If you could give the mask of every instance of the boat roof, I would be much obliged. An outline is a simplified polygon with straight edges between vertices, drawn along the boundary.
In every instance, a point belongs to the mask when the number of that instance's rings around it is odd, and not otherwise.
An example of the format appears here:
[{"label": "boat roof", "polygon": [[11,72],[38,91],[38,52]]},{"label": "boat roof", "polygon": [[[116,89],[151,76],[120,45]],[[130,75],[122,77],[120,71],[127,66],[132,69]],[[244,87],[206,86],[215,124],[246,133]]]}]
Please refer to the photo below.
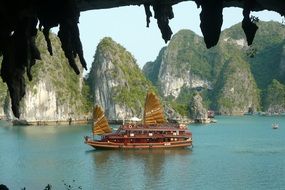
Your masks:
[{"label": "boat roof", "polygon": [[127,120],[131,121],[138,122],[142,120],[137,117],[132,117]]},{"label": "boat roof", "polygon": [[120,127],[121,130],[136,131],[185,131],[189,129],[186,127],[181,127],[178,125],[163,125],[153,126],[137,125],[124,125]]}]

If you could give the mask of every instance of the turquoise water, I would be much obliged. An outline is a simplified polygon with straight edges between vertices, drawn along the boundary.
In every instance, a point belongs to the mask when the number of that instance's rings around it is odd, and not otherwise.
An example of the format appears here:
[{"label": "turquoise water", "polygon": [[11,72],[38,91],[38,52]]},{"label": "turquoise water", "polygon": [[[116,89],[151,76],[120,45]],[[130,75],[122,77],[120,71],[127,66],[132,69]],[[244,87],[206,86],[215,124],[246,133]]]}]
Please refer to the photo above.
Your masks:
[{"label": "turquoise water", "polygon": [[[70,127],[59,126],[49,127],[20,127],[12,126],[0,120],[0,184],[4,183],[12,190],[24,188],[28,190],[39,190],[44,188],[48,183],[53,185],[53,189],[66,189],[64,183],[70,185],[75,189],[81,188],[88,190],[96,189],[100,190],[117,189],[159,189],[163,190],[184,189],[212,190],[217,189],[285,189],[285,117],[274,117],[247,116],[243,117],[217,117],[218,123],[206,125],[191,125],[190,129],[193,133],[194,149],[144,150],[124,150],[96,151],[83,143],[83,136],[90,134],[90,126],[80,127],[76,126]],[[271,128],[272,123],[279,123],[279,129],[275,130]]]}]

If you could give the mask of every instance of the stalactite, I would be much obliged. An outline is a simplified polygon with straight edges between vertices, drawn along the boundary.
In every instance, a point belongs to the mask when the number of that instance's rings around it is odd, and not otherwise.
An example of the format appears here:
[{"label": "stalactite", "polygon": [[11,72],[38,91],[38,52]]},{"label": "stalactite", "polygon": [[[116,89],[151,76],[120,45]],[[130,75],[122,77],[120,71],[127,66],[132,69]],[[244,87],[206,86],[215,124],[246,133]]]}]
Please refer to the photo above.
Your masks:
[{"label": "stalactite", "polygon": [[255,3],[255,0],[248,0],[250,1],[245,1],[245,3],[243,11],[243,15],[244,17],[242,23],[242,28],[246,36],[247,41],[248,45],[251,45],[253,41],[257,30],[258,30],[258,26],[251,20],[250,16],[250,12],[253,7]]},{"label": "stalactite", "polygon": [[221,29],[223,21],[223,13],[222,15],[223,7],[223,0],[212,0],[208,1],[196,1],[196,3],[200,3],[197,5],[200,6],[201,4],[202,10],[200,14],[200,18],[201,22],[200,27],[203,34],[205,43],[207,48],[210,48],[216,45],[219,39],[221,31]]},{"label": "stalactite", "polygon": [[79,74],[79,70],[73,58],[78,55],[82,65],[86,70],[86,64],[83,55],[82,45],[79,38],[79,32],[77,24],[79,17],[79,11],[76,6],[75,0],[64,0],[59,2],[55,0],[36,4],[34,0],[26,0],[13,5],[14,4],[3,2],[0,11],[0,22],[1,26],[0,37],[0,52],[3,56],[3,59],[1,69],[1,77],[7,84],[11,99],[13,112],[16,117],[20,118],[19,105],[21,100],[25,94],[25,81],[24,74],[27,73],[28,79],[32,81],[31,67],[41,58],[40,53],[35,43],[35,39],[37,32],[37,23],[40,19],[40,28],[44,27],[43,31],[47,42],[47,48],[52,56],[52,47],[48,36],[50,28],[60,25],[59,36],[61,40],[62,46],[69,63],[76,73]]},{"label": "stalactite", "polygon": [[144,4],[145,11],[146,17],[146,23],[147,23],[146,27],[149,27],[150,19],[151,16],[152,18],[152,12],[150,10],[150,4]]},{"label": "stalactite", "polygon": [[[149,25],[151,15],[150,6],[153,6],[155,19],[162,34],[162,38],[167,42],[171,38],[172,32],[168,21],[174,17],[172,9],[172,5],[180,2],[179,0],[167,1],[156,1],[154,0],[137,2],[129,1],[107,1],[100,6],[92,1],[86,0],[82,1],[76,0],[50,0],[46,1],[32,0],[27,0],[19,1],[12,0],[8,1],[1,1],[0,10],[0,23],[1,27],[0,34],[0,53],[3,57],[1,69],[1,76],[3,81],[7,83],[12,101],[12,108],[16,117],[19,117],[19,103],[25,92],[25,82],[24,75],[26,72],[30,81],[32,79],[31,70],[37,59],[40,59],[40,54],[35,44],[36,26],[36,22],[40,20],[40,29],[43,28],[43,32],[47,43],[47,49],[52,56],[52,45],[49,38],[49,32],[51,28],[60,25],[59,35],[65,55],[74,71],[78,74],[79,70],[73,59],[78,56],[83,67],[86,69],[86,64],[83,54],[82,45],[79,36],[78,22],[80,11],[97,8],[116,7],[122,5],[130,5],[148,3],[144,5],[146,16],[147,28]],[[217,44],[220,35],[223,18],[222,11],[224,6],[238,6],[244,8],[243,12],[244,18],[242,22],[242,27],[244,31],[249,45],[251,45],[258,27],[249,17],[251,10],[259,10],[270,9],[284,15],[284,5],[281,1],[275,0],[269,6],[258,3],[260,0],[237,0],[233,1],[223,0],[194,0],[198,7],[203,7],[200,15],[201,23],[201,28],[207,48],[209,48]]]},{"label": "stalactite", "polygon": [[169,19],[170,19],[174,18],[174,14],[172,10],[172,6],[169,4],[163,4],[155,3],[153,6],[154,11],[155,13],[154,18],[157,19],[157,23],[160,30],[162,34],[162,37],[165,41],[165,43],[170,40],[172,33],[172,31],[170,27],[169,26]]},{"label": "stalactite", "polygon": [[200,8],[201,4],[201,1],[203,0],[195,0],[195,2],[197,6],[197,8]]},{"label": "stalactite", "polygon": [[[37,26],[37,19],[35,13],[34,8],[32,4],[28,2],[20,2],[16,7],[7,4],[7,10],[10,13],[1,16],[2,24],[6,25],[5,29],[8,29],[4,32],[5,33],[1,32],[2,44],[1,50],[3,54],[3,58],[1,70],[1,76],[4,82],[6,82],[11,96],[12,108],[13,112],[16,117],[20,117],[19,108],[19,103],[22,98],[25,94],[25,80],[24,76],[25,72],[25,69],[27,69],[27,74],[29,79],[31,79],[30,68],[35,63],[35,59],[40,59],[39,52],[34,43],[34,38],[37,33],[36,24]],[[10,16],[6,16],[10,14]]]},{"label": "stalactite", "polygon": [[[82,45],[79,36],[79,30],[77,25],[79,19],[80,13],[77,7],[75,0],[63,0],[59,2],[55,0],[54,0],[44,5],[40,5],[39,12],[40,28],[44,27],[43,31],[45,38],[47,42],[47,46],[50,54],[52,55],[52,47],[49,38],[49,32],[50,28],[54,27],[59,25],[60,27],[58,35],[61,41],[62,45],[62,49],[63,49],[71,67],[72,67],[77,74],[80,72],[75,62],[74,58],[78,55],[81,63],[84,68],[87,69],[86,62],[83,55]],[[56,8],[54,8],[54,4],[57,4]]]},{"label": "stalactite", "polygon": [[61,14],[61,7],[65,5],[61,2],[63,1],[57,2],[54,0],[50,0],[49,3],[43,3],[38,6],[38,10],[37,15],[40,22],[39,26],[39,30],[43,32],[45,39],[47,43],[47,48],[51,56],[52,54],[53,56],[52,46],[51,42],[49,38],[49,33],[51,28],[58,26],[60,20]]},{"label": "stalactite", "polygon": [[66,0],[66,1],[62,10],[62,18],[65,18],[60,21],[60,26],[58,34],[62,44],[62,48],[68,60],[70,65],[78,75],[80,72],[76,64],[74,59],[77,54],[78,54],[81,63],[84,68],[87,69],[86,63],[84,59],[83,54],[82,45],[79,38],[79,32],[77,24],[78,24],[79,16],[79,11],[76,6],[76,4],[74,0]]}]

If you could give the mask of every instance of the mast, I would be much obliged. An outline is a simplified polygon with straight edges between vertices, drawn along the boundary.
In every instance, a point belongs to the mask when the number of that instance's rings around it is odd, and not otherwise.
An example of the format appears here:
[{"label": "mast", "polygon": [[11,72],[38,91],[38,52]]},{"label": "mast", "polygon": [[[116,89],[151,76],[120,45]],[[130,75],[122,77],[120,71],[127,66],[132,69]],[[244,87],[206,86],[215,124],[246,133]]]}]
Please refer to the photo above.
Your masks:
[{"label": "mast", "polygon": [[143,121],[144,126],[146,124],[145,120],[146,116],[146,109],[145,109],[147,104],[148,96],[148,95],[150,92],[149,90],[146,95],[144,107]]}]

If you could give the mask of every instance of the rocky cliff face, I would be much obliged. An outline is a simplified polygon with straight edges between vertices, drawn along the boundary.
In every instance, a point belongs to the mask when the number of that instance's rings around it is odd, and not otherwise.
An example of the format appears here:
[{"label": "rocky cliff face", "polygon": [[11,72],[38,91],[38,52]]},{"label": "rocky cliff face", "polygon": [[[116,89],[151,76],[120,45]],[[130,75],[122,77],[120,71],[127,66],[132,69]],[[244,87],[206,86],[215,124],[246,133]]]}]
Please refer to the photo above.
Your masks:
[{"label": "rocky cliff face", "polygon": [[211,84],[206,77],[209,73],[204,73],[200,70],[203,66],[205,68],[210,67],[207,61],[199,58],[201,56],[201,52],[205,51],[207,49],[202,45],[203,39],[189,30],[182,30],[174,35],[167,48],[163,51],[162,51],[155,61],[155,62],[146,64],[143,69],[147,76],[150,77],[149,71],[151,70],[152,64],[157,65],[156,68],[158,68],[156,73],[152,73],[153,77],[152,82],[158,83],[157,84],[160,92],[162,96],[167,97],[172,96],[175,100],[179,95],[182,87],[192,88],[196,88],[200,87],[205,88],[211,88]]},{"label": "rocky cliff face", "polygon": [[171,68],[165,64],[162,64],[162,69],[160,73],[159,71],[159,75],[158,78],[160,82],[160,86],[161,94],[163,94],[165,98],[166,97],[170,96],[175,98],[176,99],[179,95],[183,87],[190,88],[197,88],[201,87],[202,88],[206,87],[207,88],[211,88],[211,84],[208,80],[204,79],[204,80],[200,77],[192,73],[191,74],[191,70],[185,70],[185,72],[181,72],[179,76],[177,75],[172,75],[171,72]]},{"label": "rocky cliff face", "polygon": [[[64,54],[64,53],[61,49],[59,39],[53,34],[50,35],[53,46],[53,56],[50,56],[45,47],[46,43],[43,35],[39,33],[36,40],[37,45],[41,52],[41,56],[42,60],[37,63],[32,69],[33,80],[27,84],[26,93],[20,104],[21,120],[34,121],[65,121],[70,118],[75,119],[83,119],[87,116],[89,111],[91,111],[91,107],[87,108],[88,104],[86,98],[82,96],[85,87],[82,75],[78,76],[73,72],[72,73]],[[11,114],[11,106],[4,106],[6,115],[8,119],[14,119],[13,114]],[[5,102],[9,105],[11,101]],[[49,73],[49,75],[45,75],[44,73]]]},{"label": "rocky cliff face", "polygon": [[61,113],[57,112],[58,107],[57,106],[57,99],[56,94],[53,88],[50,84],[45,81],[39,81],[39,82],[29,89],[27,91],[22,103],[21,109],[21,118],[23,118],[29,120],[56,120],[61,119],[63,118],[68,119],[68,117],[61,117]]},{"label": "rocky cliff face", "polygon": [[192,119],[197,122],[201,122],[202,124],[202,121],[208,118],[207,110],[203,104],[203,100],[201,96],[198,93],[194,95],[190,102],[190,112]]},{"label": "rocky cliff face", "polygon": [[[6,84],[1,81],[3,80],[0,80],[0,119],[2,116],[3,118],[5,114],[4,113],[4,105],[7,94],[7,88]],[[2,58],[1,56],[0,59],[0,65],[1,67]]]},{"label": "rocky cliff face", "polygon": [[[205,104],[209,108],[224,114],[240,114],[248,111],[249,108],[253,110],[259,110],[261,97],[260,91],[264,91],[270,82],[275,78],[282,82],[285,82],[284,72],[283,48],[284,28],[281,24],[273,22],[260,22],[258,31],[256,35],[257,40],[251,47],[247,46],[245,36],[241,29],[240,23],[222,32],[220,41],[217,46],[208,50],[203,45],[203,39],[192,32],[187,30],[183,30],[174,35],[168,46],[162,51],[154,62],[145,65],[144,70],[146,74],[159,89],[162,96],[167,97],[168,100],[175,101],[181,107],[189,101],[195,91],[202,92],[201,95]],[[151,79],[149,73],[152,73]]]},{"label": "rocky cliff face", "polygon": [[147,90],[153,88],[150,82],[145,77],[136,63],[136,61],[130,53],[126,51],[123,47],[115,42],[110,38],[106,37],[98,44],[91,70],[89,74],[88,80],[94,100],[94,105],[97,104],[102,106],[108,119],[126,119],[135,116],[142,117],[142,113]]},{"label": "rocky cliff face", "polygon": [[[61,41],[63,49],[71,67],[79,75],[79,69],[76,65],[74,58],[78,54],[82,66],[86,69],[86,63],[83,56],[83,52],[81,42],[79,36],[79,29],[77,25],[79,20],[80,11],[107,8],[130,5],[144,5],[147,23],[147,27],[150,21],[150,17],[154,14],[154,18],[157,19],[157,23],[165,42],[169,41],[172,35],[172,31],[169,25],[169,20],[175,17],[172,6],[184,0],[175,0],[160,2],[153,0],[135,0],[137,1],[129,0],[120,1],[114,0],[105,1],[97,0],[77,0],[53,1],[43,1],[39,4],[37,1],[29,0],[23,2],[13,1],[2,1],[0,5],[0,21],[2,30],[0,30],[0,52],[5,58],[3,64],[1,76],[8,86],[11,96],[13,113],[18,117],[20,116],[19,109],[19,104],[25,93],[25,86],[24,73],[30,75],[29,71],[35,61],[40,59],[39,53],[34,41],[36,35],[37,27],[43,28],[45,35],[53,27],[60,26],[58,35]],[[235,6],[243,8],[243,16],[242,27],[245,33],[248,44],[251,45],[258,27],[250,16],[251,11],[269,10],[277,12],[284,16],[285,2],[278,0],[255,0],[249,1],[233,0],[229,1],[193,0],[197,5],[197,8],[201,8],[200,18],[201,22],[200,26],[203,34],[205,43],[207,48],[215,46],[219,40],[223,19],[223,8]],[[53,47],[49,43],[48,50]],[[151,6],[154,13],[150,11]],[[47,35],[47,42],[50,42]]]}]

